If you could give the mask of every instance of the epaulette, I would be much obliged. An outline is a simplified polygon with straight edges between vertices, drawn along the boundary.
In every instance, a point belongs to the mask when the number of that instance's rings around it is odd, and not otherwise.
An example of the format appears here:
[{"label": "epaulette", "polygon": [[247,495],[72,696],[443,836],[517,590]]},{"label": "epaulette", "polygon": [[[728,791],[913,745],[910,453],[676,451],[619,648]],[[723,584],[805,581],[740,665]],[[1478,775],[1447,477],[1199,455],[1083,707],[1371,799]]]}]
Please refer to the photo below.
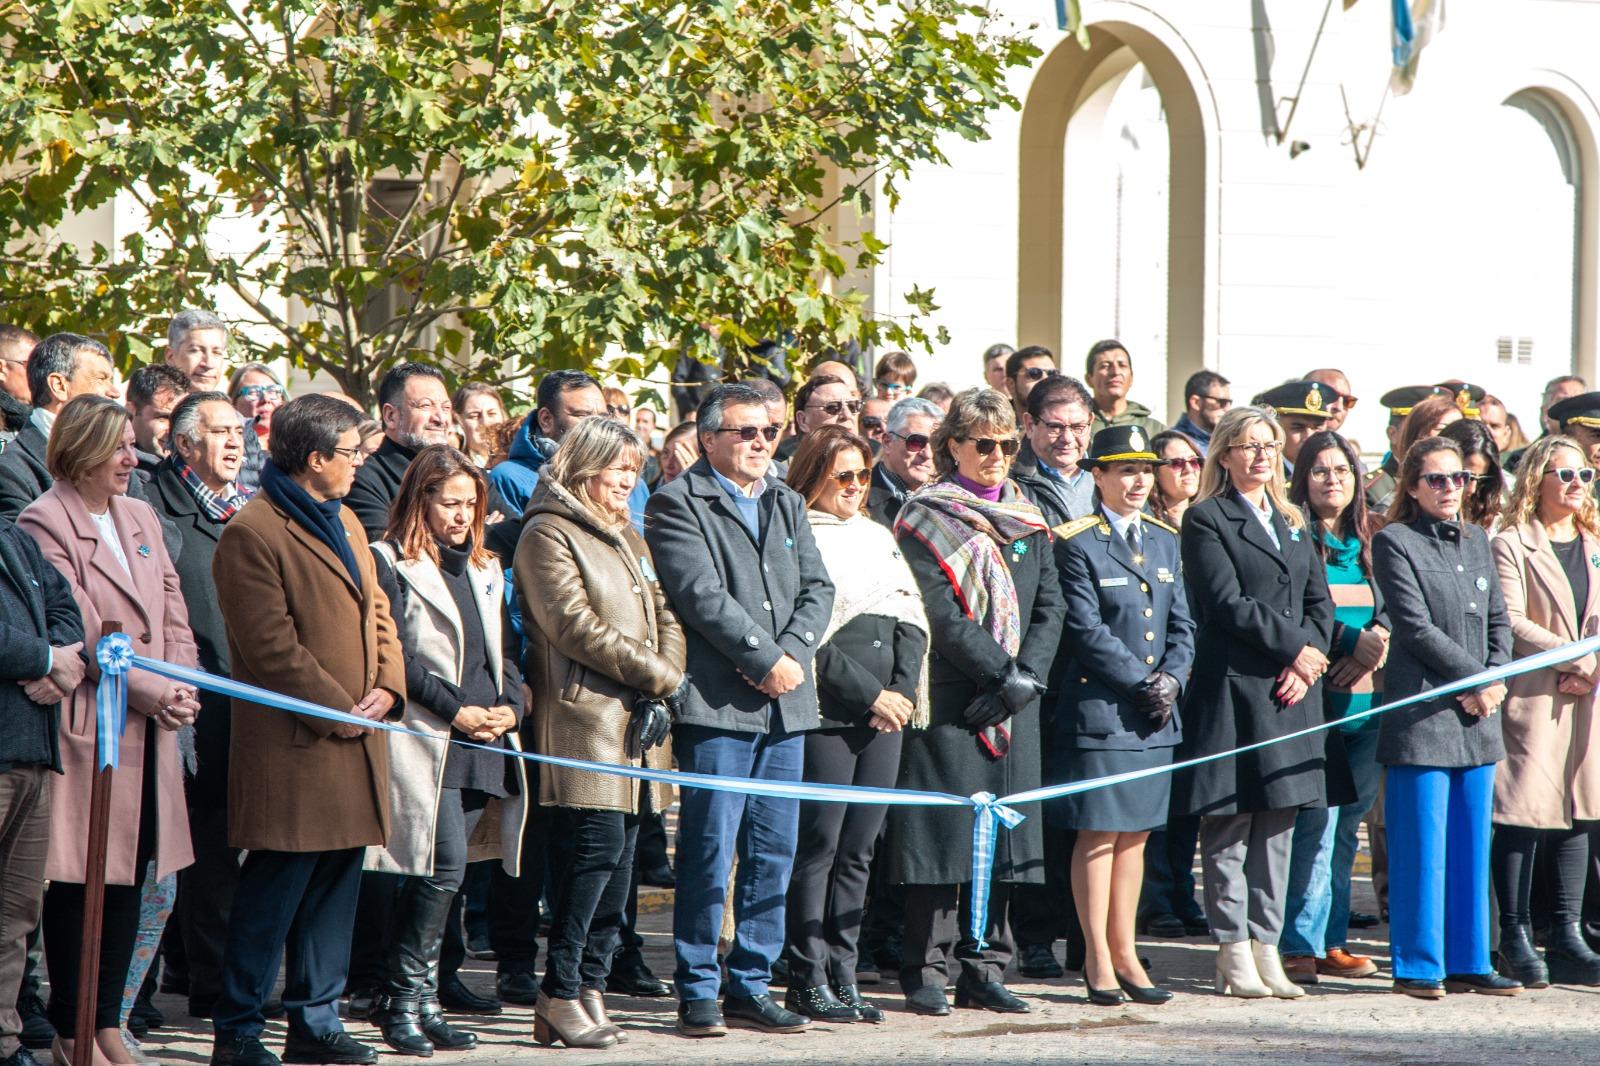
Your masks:
[{"label": "epaulette", "polygon": [[1068,539],[1097,525],[1100,520],[1097,516],[1091,515],[1066,522],[1054,528],[1053,532],[1059,538]]},{"label": "epaulette", "polygon": [[1165,530],[1176,536],[1180,536],[1180,531],[1173,526],[1159,519],[1153,517],[1148,514],[1141,515],[1141,523],[1152,525]]},{"label": "epaulette", "polygon": [[1367,474],[1364,484],[1370,485],[1387,473],[1381,466]]}]

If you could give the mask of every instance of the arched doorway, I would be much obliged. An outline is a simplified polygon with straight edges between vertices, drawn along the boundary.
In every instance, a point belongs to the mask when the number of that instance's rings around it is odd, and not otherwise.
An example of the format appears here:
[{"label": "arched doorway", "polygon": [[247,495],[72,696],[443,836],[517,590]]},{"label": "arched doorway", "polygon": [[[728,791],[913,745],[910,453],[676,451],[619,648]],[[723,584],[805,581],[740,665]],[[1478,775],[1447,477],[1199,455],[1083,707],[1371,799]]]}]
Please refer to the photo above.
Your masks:
[{"label": "arched doorway", "polygon": [[1081,373],[1080,356],[1092,340],[1117,334],[1128,343],[1137,369],[1135,395],[1163,417],[1181,406],[1181,386],[1190,373],[1214,362],[1214,295],[1208,280],[1214,273],[1214,113],[1198,63],[1172,28],[1140,8],[1107,4],[1120,18],[1091,25],[1089,49],[1065,39],[1042,62],[1024,105],[1020,141],[1018,335],[1021,342],[1052,346],[1068,373]]}]

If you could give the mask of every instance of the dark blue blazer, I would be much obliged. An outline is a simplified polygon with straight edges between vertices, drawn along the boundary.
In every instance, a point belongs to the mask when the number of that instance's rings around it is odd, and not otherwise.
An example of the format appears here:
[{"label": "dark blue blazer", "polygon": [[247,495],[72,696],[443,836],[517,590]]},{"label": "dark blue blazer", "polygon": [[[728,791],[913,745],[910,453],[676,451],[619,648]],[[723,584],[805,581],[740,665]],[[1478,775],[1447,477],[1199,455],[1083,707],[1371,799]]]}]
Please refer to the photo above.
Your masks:
[{"label": "dark blue blazer", "polygon": [[1177,712],[1163,728],[1153,730],[1151,721],[1132,701],[1133,688],[1151,674],[1161,670],[1186,686],[1195,651],[1195,630],[1184,588],[1177,534],[1147,516],[1141,519],[1142,553],[1138,559],[1101,512],[1058,527],[1054,558],[1067,605],[1062,646],[1066,656],[1055,714],[1054,737],[1057,748],[1135,749],[1176,746],[1181,737],[1181,722]]}]

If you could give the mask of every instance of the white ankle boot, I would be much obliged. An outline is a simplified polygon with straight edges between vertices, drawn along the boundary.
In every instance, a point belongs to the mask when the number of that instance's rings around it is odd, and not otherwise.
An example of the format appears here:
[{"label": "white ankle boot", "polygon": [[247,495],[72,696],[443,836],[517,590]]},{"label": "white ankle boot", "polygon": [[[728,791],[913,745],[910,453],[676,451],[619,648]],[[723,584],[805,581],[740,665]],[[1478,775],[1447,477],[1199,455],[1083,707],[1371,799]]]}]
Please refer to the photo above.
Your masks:
[{"label": "white ankle boot", "polygon": [[1283,968],[1278,946],[1265,944],[1252,940],[1250,946],[1257,973],[1272,995],[1278,998],[1292,999],[1306,996],[1305,990],[1291,981]]},{"label": "white ankle boot", "polygon": [[1215,988],[1218,993],[1243,998],[1264,998],[1273,994],[1272,989],[1262,982],[1251,952],[1251,941],[1219,944],[1216,966]]}]

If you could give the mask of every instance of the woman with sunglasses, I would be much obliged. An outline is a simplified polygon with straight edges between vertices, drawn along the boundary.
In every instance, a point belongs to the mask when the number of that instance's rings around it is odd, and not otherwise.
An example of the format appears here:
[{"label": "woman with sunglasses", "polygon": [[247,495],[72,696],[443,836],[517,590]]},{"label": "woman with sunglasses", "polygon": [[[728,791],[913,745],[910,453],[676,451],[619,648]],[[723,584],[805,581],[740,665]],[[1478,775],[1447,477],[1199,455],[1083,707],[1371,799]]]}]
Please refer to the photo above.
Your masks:
[{"label": "woman with sunglasses", "polygon": [[[889,531],[865,514],[871,472],[868,443],[843,427],[828,425],[807,434],[790,465],[786,482],[807,500],[809,523],[835,589],[832,616],[814,660],[822,725],[805,736],[805,781],[879,788],[893,788],[899,772],[903,730],[909,728],[926,693],[927,624],[919,590]],[[861,1000],[854,980],[872,856],[888,808],[876,805],[803,802],[786,913],[790,978],[786,1008],[818,1020],[882,1022],[883,1012]]]},{"label": "woman with sunglasses", "polygon": [[[1441,999],[1447,991],[1515,995],[1524,986],[1493,971],[1489,955],[1489,839],[1496,762],[1505,756],[1498,711],[1507,687],[1497,683],[1400,707],[1380,716],[1377,758],[1384,767],[1394,991],[1422,999]],[[1512,632],[1487,534],[1459,516],[1469,482],[1458,444],[1447,437],[1418,440],[1406,453],[1387,525],[1372,540],[1373,571],[1393,624],[1384,684],[1386,700],[1394,702],[1507,663],[1512,658]]]},{"label": "woman with sunglasses", "polygon": [[[905,734],[899,787],[959,793],[991,792],[998,796],[1039,786],[1041,779],[1039,708],[1044,678],[1056,653],[1064,607],[1045,518],[1007,475],[1017,448],[1015,417],[1007,397],[989,388],[960,393],[932,439],[938,479],[908,499],[897,520],[895,534],[921,591],[931,630],[928,727]],[[971,811],[955,807],[895,808],[890,813],[889,881],[906,886],[902,986],[911,1012],[946,1015],[946,958],[953,953],[962,969],[956,985],[956,1006],[1022,1014],[1029,1010],[1000,980],[1012,954],[1007,918],[1012,883],[1043,883],[1042,819],[1031,817],[996,838],[985,947],[970,938],[965,916],[971,912]]]},{"label": "woman with sunglasses", "polygon": [[1205,909],[1218,948],[1216,991],[1245,998],[1297,998],[1305,993],[1285,975],[1277,947],[1284,925],[1292,835],[1298,810],[1347,801],[1351,791],[1340,745],[1316,734],[1285,741],[1281,738],[1324,721],[1320,683],[1332,644],[1334,609],[1324,572],[1299,509],[1289,502],[1283,482],[1283,430],[1266,410],[1250,407],[1229,410],[1213,432],[1197,500],[1185,514],[1182,541],[1183,571],[1198,633],[1196,663],[1182,706],[1184,734],[1178,760],[1208,756],[1257,742],[1276,741],[1268,747],[1180,772],[1173,784],[1172,811],[1200,816]]},{"label": "woman with sunglasses", "polygon": [[[1491,867],[1500,917],[1500,972],[1535,988],[1550,982],[1600,985],[1600,958],[1588,948],[1580,924],[1592,831],[1600,814],[1600,731],[1597,727],[1595,686],[1600,676],[1600,659],[1593,655],[1511,678],[1501,723],[1506,755],[1495,784]],[[1512,655],[1519,657],[1535,654],[1600,632],[1600,518],[1591,488],[1595,477],[1577,441],[1567,436],[1548,436],[1524,453],[1502,531],[1491,543],[1512,632]],[[1532,945],[1530,902],[1536,865],[1551,874],[1545,892],[1551,919],[1543,962]]]},{"label": "woman with sunglasses", "polygon": [[[1371,575],[1370,544],[1373,522],[1359,483],[1361,467],[1355,446],[1336,432],[1321,431],[1304,440],[1289,492],[1291,501],[1306,510],[1311,541],[1323,564],[1335,608],[1331,662],[1323,687],[1327,718],[1337,719],[1359,714],[1382,700],[1377,691],[1389,641],[1389,617]],[[1296,819],[1289,874],[1289,901],[1281,949],[1287,973],[1299,984],[1317,984],[1319,974],[1344,979],[1372,976],[1378,968],[1369,957],[1347,953],[1351,879],[1359,824],[1375,802],[1381,778],[1375,758],[1378,721],[1368,717],[1342,726],[1340,738],[1356,790],[1355,801],[1338,807],[1301,809]]]},{"label": "woman with sunglasses", "polygon": [[1183,515],[1197,494],[1204,458],[1195,442],[1187,435],[1177,430],[1165,430],[1151,438],[1151,449],[1162,460],[1155,468],[1155,481],[1146,507],[1150,515],[1159,521],[1178,529],[1182,528]]},{"label": "woman with sunglasses", "polygon": [[273,412],[287,401],[287,392],[278,377],[266,364],[250,361],[238,367],[228,381],[227,396],[245,421],[247,429],[244,456],[237,482],[243,487],[253,489],[259,486],[261,471],[267,457]]},{"label": "woman with sunglasses", "polygon": [[1463,504],[1463,518],[1492,534],[1498,525],[1505,501],[1506,479],[1502,469],[1499,449],[1485,424],[1475,419],[1464,419],[1448,424],[1439,434],[1456,442],[1463,452],[1463,468],[1471,477]]}]

